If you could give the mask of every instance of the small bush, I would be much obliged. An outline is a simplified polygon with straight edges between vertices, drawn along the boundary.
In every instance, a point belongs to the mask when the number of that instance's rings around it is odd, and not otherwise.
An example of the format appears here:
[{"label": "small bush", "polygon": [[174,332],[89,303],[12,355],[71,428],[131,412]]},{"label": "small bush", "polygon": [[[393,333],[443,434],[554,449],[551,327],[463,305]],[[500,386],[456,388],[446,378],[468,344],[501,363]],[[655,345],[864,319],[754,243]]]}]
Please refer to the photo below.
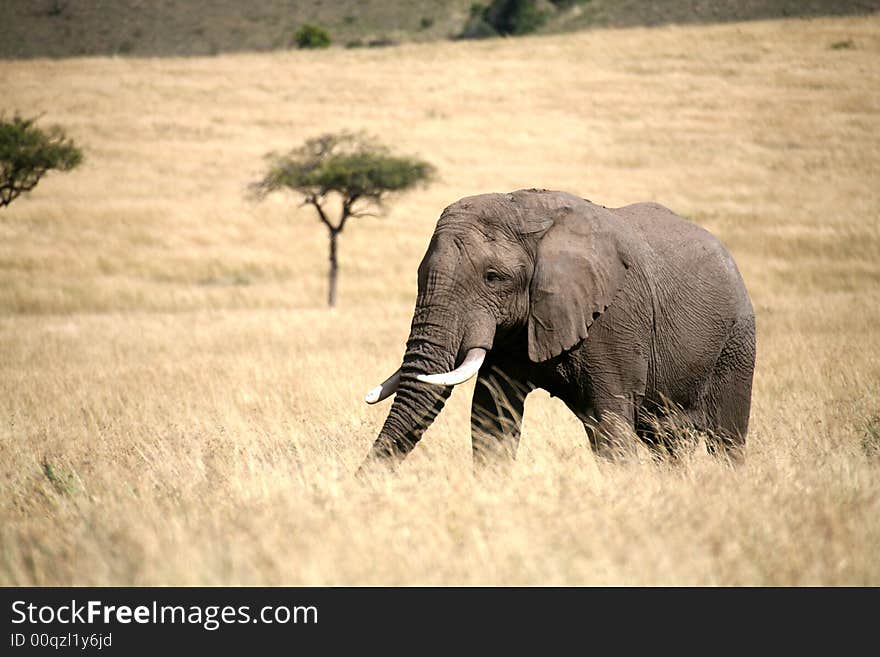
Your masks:
[{"label": "small bush", "polygon": [[355,39],[345,43],[345,48],[352,49],[358,48],[362,48],[366,45],[364,43],[361,39]]},{"label": "small bush", "polygon": [[329,47],[331,43],[331,39],[327,31],[322,27],[310,24],[305,24],[297,30],[294,37],[296,45],[300,48],[312,49]]},{"label": "small bush", "polygon": [[849,39],[835,42],[830,45],[830,49],[835,50],[839,50],[852,49],[855,45],[853,41]]},{"label": "small bush", "polygon": [[55,466],[44,457],[41,463],[44,475],[59,495],[73,495],[76,491],[76,481],[73,474]]},{"label": "small bush", "polygon": [[425,16],[420,19],[419,26],[420,30],[426,30],[430,28],[434,25],[434,18]]}]

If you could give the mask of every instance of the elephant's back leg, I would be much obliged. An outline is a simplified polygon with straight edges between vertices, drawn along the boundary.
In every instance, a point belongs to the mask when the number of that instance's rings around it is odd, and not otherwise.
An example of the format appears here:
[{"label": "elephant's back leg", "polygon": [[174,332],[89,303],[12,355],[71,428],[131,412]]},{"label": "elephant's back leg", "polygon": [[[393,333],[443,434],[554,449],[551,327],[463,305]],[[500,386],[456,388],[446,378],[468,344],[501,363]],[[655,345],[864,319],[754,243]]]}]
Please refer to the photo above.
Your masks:
[{"label": "elephant's back leg", "polygon": [[750,316],[741,319],[736,322],[717,360],[707,387],[704,409],[707,428],[710,434],[709,449],[714,452],[722,450],[736,460],[741,460],[749,423],[752,384],[756,350],[754,317]]}]

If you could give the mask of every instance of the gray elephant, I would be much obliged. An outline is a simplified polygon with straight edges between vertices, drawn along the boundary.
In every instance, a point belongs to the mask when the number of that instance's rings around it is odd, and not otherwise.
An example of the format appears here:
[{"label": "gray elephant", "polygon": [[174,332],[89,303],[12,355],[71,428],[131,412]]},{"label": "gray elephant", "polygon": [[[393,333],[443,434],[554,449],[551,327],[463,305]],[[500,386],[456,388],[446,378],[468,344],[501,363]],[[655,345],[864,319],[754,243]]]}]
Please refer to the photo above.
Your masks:
[{"label": "gray elephant", "polygon": [[645,202],[611,210],[564,192],[522,190],[507,194],[489,194],[465,198],[444,209],[418,271],[418,296],[402,366],[387,380],[368,393],[365,401],[375,403],[396,393],[390,412],[362,468],[376,461],[392,464],[410,452],[443,406],[453,387],[478,374],[472,405],[472,441],[475,464],[516,457],[525,396],[538,387],[561,399],[583,423],[595,452],[612,457],[627,436],[637,435],[649,445],[659,446],[666,432],[657,430],[659,419],[670,417],[670,410],[710,436],[709,449],[741,459],[748,426],[755,353],[755,318],[749,296],[731,255],[713,235],[658,204]]}]

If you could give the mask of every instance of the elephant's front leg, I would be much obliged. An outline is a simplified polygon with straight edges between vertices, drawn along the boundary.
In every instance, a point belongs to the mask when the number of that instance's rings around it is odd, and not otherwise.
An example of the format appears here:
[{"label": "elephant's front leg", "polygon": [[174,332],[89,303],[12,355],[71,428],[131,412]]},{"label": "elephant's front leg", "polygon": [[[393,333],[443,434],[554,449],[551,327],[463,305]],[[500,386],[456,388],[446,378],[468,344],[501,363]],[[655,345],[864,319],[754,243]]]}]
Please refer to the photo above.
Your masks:
[{"label": "elephant's front leg", "polygon": [[594,452],[599,456],[611,460],[616,460],[624,458],[634,450],[637,442],[634,424],[634,405],[624,395],[620,395],[597,401],[593,414],[587,418],[582,418],[583,424]]},{"label": "elephant's front leg", "polygon": [[487,371],[481,371],[478,377],[472,402],[471,423],[473,456],[475,468],[481,468],[492,462],[512,462],[515,458],[520,437],[525,397],[534,387],[516,379],[497,367],[492,367]]},{"label": "elephant's front leg", "polygon": [[594,453],[602,457],[613,461],[626,458],[636,445],[636,435],[631,425],[630,417],[617,411],[605,410],[600,414],[602,419],[591,419],[583,422]]},{"label": "elephant's front leg", "polygon": [[581,392],[574,407],[569,405],[582,421],[594,452],[599,456],[612,460],[625,458],[634,452],[639,441],[635,429],[635,415],[644,398],[648,371],[647,349],[640,340],[623,341],[611,332],[611,327],[598,327],[577,356],[584,365],[579,387]]}]

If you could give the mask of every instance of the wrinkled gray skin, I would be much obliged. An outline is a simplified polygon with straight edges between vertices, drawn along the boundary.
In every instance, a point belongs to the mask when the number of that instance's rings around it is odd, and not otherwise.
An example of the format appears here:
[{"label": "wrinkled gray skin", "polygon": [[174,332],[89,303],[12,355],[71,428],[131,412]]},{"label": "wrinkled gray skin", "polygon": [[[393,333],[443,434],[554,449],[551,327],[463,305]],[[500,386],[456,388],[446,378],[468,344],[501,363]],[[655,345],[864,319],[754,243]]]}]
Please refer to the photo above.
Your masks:
[{"label": "wrinkled gray skin", "polygon": [[478,376],[472,403],[472,436],[475,464],[485,463],[489,457],[515,458],[525,395],[541,387],[562,400],[583,423],[595,452],[612,457],[626,436],[635,434],[656,447],[660,438],[649,418],[664,417],[664,409],[675,408],[697,428],[715,436],[709,447],[740,459],[747,431],[755,353],[754,311],[732,256],[714,236],[656,203],[641,203],[611,210],[566,193],[541,190],[522,190],[508,194],[487,194],[462,199],[444,210],[418,272],[418,296],[402,366],[400,385],[386,421],[364,465],[395,462],[410,452],[445,403],[452,389],[416,381],[416,375],[446,372],[457,366],[472,346],[490,350]]}]

